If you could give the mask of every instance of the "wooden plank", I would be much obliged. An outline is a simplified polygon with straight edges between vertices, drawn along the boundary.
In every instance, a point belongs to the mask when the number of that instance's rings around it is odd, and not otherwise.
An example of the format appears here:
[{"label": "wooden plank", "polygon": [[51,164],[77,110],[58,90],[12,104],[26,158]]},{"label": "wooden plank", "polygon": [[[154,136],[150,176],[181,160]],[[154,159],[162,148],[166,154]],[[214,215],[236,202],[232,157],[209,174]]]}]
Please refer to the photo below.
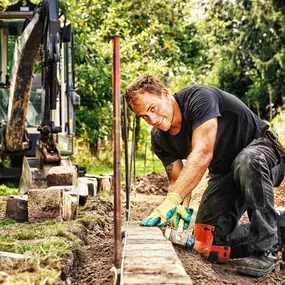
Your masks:
[{"label": "wooden plank", "polygon": [[169,264],[169,262],[165,263],[162,267],[161,264],[149,264],[149,262],[147,263],[143,263],[135,265],[130,263],[125,264],[124,267],[125,271],[128,271],[128,274],[132,273],[139,274],[157,274],[158,271],[159,273],[160,274],[172,274],[184,276],[184,271],[180,264]]},{"label": "wooden plank", "polygon": [[[163,265],[172,264],[181,264],[181,261],[178,259],[172,256],[168,257],[154,257],[151,259],[151,263],[154,264],[159,264]],[[130,264],[134,266],[145,264],[149,265],[150,264],[150,260],[149,257],[138,257],[134,259],[130,258],[126,258],[124,261],[124,265],[128,265],[127,266]]]},{"label": "wooden plank", "polygon": [[132,251],[149,250],[153,251],[162,250],[169,251],[173,252],[173,247],[171,243],[169,242],[167,243],[157,243],[153,244],[149,243],[129,244],[128,245],[126,249],[126,251]]},{"label": "wooden plank", "polygon": [[126,257],[130,257],[134,258],[137,257],[149,257],[150,259],[154,257],[165,257],[176,256],[176,253],[172,251],[157,250],[153,251],[140,250],[136,251],[128,251],[127,246],[126,248]]},{"label": "wooden plank", "polygon": [[132,237],[131,239],[129,236],[128,241],[129,246],[131,244],[140,244],[149,243],[153,244],[158,243],[163,244],[167,244],[167,241],[164,240],[166,239],[162,237],[161,239],[152,239],[150,236],[149,239],[135,239]]},{"label": "wooden plank", "polygon": [[143,232],[129,230],[128,233],[128,238],[131,239],[144,239],[142,238],[149,239],[156,239],[165,240],[165,237],[159,233],[154,233],[150,232],[148,233],[141,231]]},{"label": "wooden plank", "polygon": [[141,284],[145,285],[156,284],[164,284],[171,285],[169,284],[181,285],[179,284],[184,285],[193,284],[189,276],[180,276],[168,274],[137,274],[133,273],[135,274],[125,274],[123,278],[123,284],[126,285],[137,285]]},{"label": "wooden plank", "polygon": [[153,284],[182,285],[189,285],[193,284],[190,277],[188,276],[179,259],[172,245],[163,235],[160,229],[156,227],[141,227],[137,221],[133,223],[129,223],[125,235],[125,258],[123,262],[123,284],[128,285],[149,285]]}]

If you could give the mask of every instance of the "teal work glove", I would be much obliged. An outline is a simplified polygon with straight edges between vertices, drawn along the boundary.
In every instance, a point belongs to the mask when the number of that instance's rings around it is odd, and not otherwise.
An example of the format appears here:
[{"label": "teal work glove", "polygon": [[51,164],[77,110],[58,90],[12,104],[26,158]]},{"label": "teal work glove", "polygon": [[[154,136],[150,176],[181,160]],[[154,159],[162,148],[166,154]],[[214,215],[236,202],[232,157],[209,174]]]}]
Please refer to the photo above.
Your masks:
[{"label": "teal work glove", "polygon": [[164,201],[147,217],[139,224],[142,226],[153,226],[157,225],[160,227],[164,226],[169,219],[175,214],[177,206],[183,201],[183,198],[178,194],[173,192],[169,192],[171,193],[168,193]]},{"label": "teal work glove", "polygon": [[180,218],[184,221],[183,230],[186,230],[189,226],[194,210],[193,208],[188,208],[184,206],[180,205],[178,205],[176,211],[176,219],[178,218],[178,220],[176,220],[176,227],[178,226],[179,220]]}]

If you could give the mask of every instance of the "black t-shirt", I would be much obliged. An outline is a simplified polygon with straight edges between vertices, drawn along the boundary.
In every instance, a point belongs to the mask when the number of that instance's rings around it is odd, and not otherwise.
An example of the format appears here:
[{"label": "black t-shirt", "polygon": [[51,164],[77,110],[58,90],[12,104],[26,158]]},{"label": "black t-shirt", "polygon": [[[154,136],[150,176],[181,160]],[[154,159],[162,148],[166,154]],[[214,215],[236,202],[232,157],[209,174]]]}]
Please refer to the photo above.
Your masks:
[{"label": "black t-shirt", "polygon": [[212,173],[221,174],[228,173],[235,158],[241,150],[252,142],[253,140],[262,136],[268,128],[268,125],[257,116],[240,100],[236,97],[215,87],[200,85],[193,85],[173,94],[180,107],[182,112],[182,126],[180,132],[176,135],[171,135],[169,131],[165,132],[159,129],[154,127],[151,133],[153,150],[165,166],[179,159],[186,159],[191,151],[191,146],[192,132],[199,126],[208,120],[217,117],[218,119],[218,128],[213,157],[208,169]]}]

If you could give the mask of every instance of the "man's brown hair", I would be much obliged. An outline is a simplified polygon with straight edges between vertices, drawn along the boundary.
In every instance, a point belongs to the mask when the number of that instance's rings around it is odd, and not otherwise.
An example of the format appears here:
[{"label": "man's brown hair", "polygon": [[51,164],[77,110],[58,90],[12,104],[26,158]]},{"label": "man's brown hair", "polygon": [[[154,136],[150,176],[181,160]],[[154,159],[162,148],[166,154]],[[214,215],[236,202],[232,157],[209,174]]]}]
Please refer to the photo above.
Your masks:
[{"label": "man's brown hair", "polygon": [[136,95],[146,92],[148,92],[152,94],[159,95],[161,94],[161,89],[166,87],[156,76],[148,74],[146,75],[142,75],[138,77],[131,83],[127,86],[125,95],[127,104],[128,104],[131,109],[131,105],[135,102]]}]

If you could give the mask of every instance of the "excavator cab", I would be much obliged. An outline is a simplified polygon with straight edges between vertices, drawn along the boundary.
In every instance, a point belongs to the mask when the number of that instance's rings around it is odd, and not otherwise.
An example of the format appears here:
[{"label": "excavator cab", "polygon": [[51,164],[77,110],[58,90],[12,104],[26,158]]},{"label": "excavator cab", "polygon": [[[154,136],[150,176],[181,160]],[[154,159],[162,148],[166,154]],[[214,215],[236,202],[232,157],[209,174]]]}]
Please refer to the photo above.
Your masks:
[{"label": "excavator cab", "polygon": [[5,11],[0,12],[0,153],[1,157],[0,166],[0,179],[14,178],[21,177],[23,157],[37,158],[40,169],[46,164],[60,165],[63,156],[71,155],[74,151],[75,121],[76,108],[80,103],[80,96],[75,92],[74,83],[74,56],[73,41],[71,25],[67,23],[64,13],[59,14],[57,0],[44,0],[38,6],[26,0],[7,7]]}]

